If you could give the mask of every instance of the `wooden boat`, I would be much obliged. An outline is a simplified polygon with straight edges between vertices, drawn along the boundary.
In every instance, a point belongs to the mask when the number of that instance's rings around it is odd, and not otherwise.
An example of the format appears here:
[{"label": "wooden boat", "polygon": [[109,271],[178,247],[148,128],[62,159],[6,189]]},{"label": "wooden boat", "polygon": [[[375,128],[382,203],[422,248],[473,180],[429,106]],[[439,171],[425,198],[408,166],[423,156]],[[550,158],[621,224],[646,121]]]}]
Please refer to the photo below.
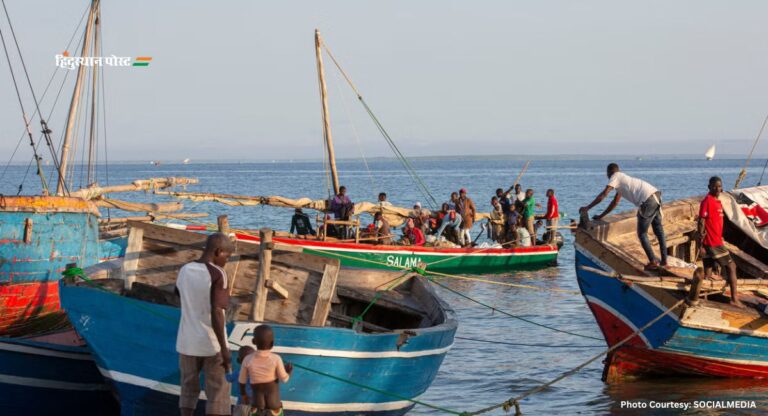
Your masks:
[{"label": "wooden boat", "polygon": [[671,266],[663,276],[644,271],[643,266],[647,261],[635,233],[636,217],[634,212],[615,215],[576,231],[576,269],[579,286],[608,344],[613,346],[660,316],[669,309],[673,310],[609,355],[605,365],[604,380],[613,382],[644,375],[675,374],[729,377],[768,378],[768,317],[765,313],[768,290],[768,231],[745,213],[751,212],[745,201],[768,206],[768,187],[735,190],[720,196],[726,216],[724,238],[738,268],[739,286],[739,299],[748,307],[742,308],[731,306],[723,292],[727,286],[722,280],[704,281],[701,288],[702,298],[692,295],[689,301],[673,307],[689,295],[699,249],[693,239],[701,198],[683,199],[663,205],[664,223]]},{"label": "wooden boat", "polygon": [[[451,244],[424,246],[381,245],[377,238],[362,237],[360,215],[381,213],[393,228],[399,225],[413,215],[412,209],[367,202],[355,203],[353,219],[335,220],[318,217],[318,229],[324,229],[317,235],[304,238],[293,238],[289,233],[279,233],[276,241],[299,248],[304,252],[339,259],[343,267],[369,269],[395,270],[414,266],[419,263],[425,263],[429,270],[446,273],[499,273],[517,270],[547,267],[556,264],[559,247],[555,244],[546,244],[536,247],[524,247],[500,246],[496,248],[460,247]],[[268,205],[291,208],[313,209],[325,213],[329,212],[329,200],[313,200],[309,198],[292,199],[279,196],[253,196],[176,192],[163,192],[167,195],[198,201],[212,201],[234,206]],[[328,172],[334,194],[338,194],[340,186],[336,167],[335,152],[332,138],[323,57],[323,50],[330,53],[317,30],[315,36],[315,47],[322,106],[324,142],[326,146]],[[435,209],[438,205],[413,168],[394,144],[347,75],[331,55],[332,59],[369,113],[379,129],[413,178],[416,186]],[[348,227],[353,230],[349,239],[341,239],[330,237],[327,231],[329,226]],[[476,213],[475,222],[490,218],[488,213]],[[259,238],[245,238],[257,242]]]},{"label": "wooden boat", "polygon": [[98,370],[88,349],[71,328],[38,336],[15,338],[0,338],[0,407],[4,414],[27,414],[32,415],[55,414],[111,415],[119,413],[118,405]]},{"label": "wooden boat", "polygon": [[[453,340],[457,325],[453,312],[435,295],[427,281],[420,277],[378,272],[339,272],[339,261],[307,254],[275,242],[274,254],[268,247],[238,241],[236,252],[227,266],[233,302],[228,328],[230,348],[234,352],[242,345],[250,345],[252,331],[260,323],[270,323],[276,334],[276,352],[297,367],[290,382],[281,386],[282,401],[288,414],[405,414],[413,405],[407,398],[416,398],[430,386]],[[178,270],[182,265],[199,257],[206,234],[179,230],[153,224],[131,223],[127,255],[119,270],[104,271],[95,284],[62,282],[61,290],[62,302],[69,317],[94,354],[98,367],[120,398],[122,415],[170,415],[178,413],[179,377],[175,341],[180,313],[173,289]],[[333,376],[396,394],[397,398],[328,377]],[[108,291],[100,285],[118,282],[123,289]]]},{"label": "wooden boat", "polygon": [[[44,119],[40,118],[44,139],[49,145],[56,183],[49,188],[38,151],[44,147],[35,143],[32,133],[31,121],[24,113],[24,121],[34,152],[33,160],[37,162],[37,170],[41,183],[40,195],[28,196],[0,196],[0,335],[10,336],[29,335],[59,327],[66,318],[59,308],[57,283],[66,264],[71,263],[87,266],[109,258],[119,257],[122,253],[121,241],[100,240],[100,225],[106,222],[100,217],[99,207],[150,213],[160,212],[167,216],[169,211],[181,209],[181,204],[152,204],[129,202],[104,198],[107,193],[133,191],[146,191],[196,183],[195,179],[181,178],[156,178],[135,181],[130,184],[100,187],[96,182],[95,162],[97,106],[91,106],[89,138],[81,138],[84,143],[88,139],[88,163],[81,168],[87,180],[81,189],[73,189],[71,164],[80,129],[76,128],[88,67],[79,65],[62,144],[58,152],[52,149],[51,131]],[[93,0],[88,11],[81,56],[91,56],[98,52],[100,26],[100,1]],[[97,99],[98,71],[92,70],[91,79],[93,83],[91,104]]]}]

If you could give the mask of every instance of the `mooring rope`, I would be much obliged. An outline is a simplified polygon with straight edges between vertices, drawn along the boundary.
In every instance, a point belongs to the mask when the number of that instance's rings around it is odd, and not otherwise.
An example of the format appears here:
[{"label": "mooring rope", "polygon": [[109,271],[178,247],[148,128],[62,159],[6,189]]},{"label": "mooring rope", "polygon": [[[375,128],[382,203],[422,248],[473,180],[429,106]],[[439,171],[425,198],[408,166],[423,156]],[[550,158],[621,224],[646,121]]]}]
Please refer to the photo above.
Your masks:
[{"label": "mooring rope", "polygon": [[582,348],[603,348],[605,345],[581,345],[541,344],[516,343],[503,341],[482,339],[468,337],[456,336],[453,338],[461,340],[474,342],[494,344],[501,345],[518,346],[525,347],[548,348],[564,348],[568,349],[575,348],[573,349]]}]

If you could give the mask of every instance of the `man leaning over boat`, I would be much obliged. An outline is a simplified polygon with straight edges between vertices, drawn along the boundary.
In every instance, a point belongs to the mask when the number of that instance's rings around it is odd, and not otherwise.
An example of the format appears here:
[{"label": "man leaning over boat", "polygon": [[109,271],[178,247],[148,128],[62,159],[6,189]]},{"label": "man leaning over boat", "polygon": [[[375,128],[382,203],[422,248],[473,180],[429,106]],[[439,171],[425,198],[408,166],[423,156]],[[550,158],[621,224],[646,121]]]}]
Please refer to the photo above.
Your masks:
[{"label": "man leaning over boat", "polygon": [[[580,208],[579,212],[583,215],[588,216],[588,211],[599,204],[615,190],[615,196],[603,213],[594,216],[594,220],[600,220],[612,211],[618,204],[622,197],[638,207],[637,218],[637,234],[643,249],[649,260],[646,269],[651,270],[667,265],[666,241],[662,222],[661,199],[661,192],[646,181],[624,174],[616,163],[610,163],[607,167],[607,174],[609,181],[605,188],[589,205]],[[654,233],[658,240],[661,259],[660,263],[654,254],[647,235],[649,227],[652,227]]]}]

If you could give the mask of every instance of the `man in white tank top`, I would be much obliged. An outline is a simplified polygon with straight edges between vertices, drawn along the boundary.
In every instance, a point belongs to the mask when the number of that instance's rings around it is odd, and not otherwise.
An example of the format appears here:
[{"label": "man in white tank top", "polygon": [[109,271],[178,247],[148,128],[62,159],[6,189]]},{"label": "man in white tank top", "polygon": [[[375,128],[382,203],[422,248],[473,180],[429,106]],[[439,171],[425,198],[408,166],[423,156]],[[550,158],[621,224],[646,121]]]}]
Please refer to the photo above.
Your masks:
[{"label": "man in white tank top", "polygon": [[177,336],[176,349],[179,355],[181,391],[179,405],[182,416],[191,416],[195,410],[200,393],[200,373],[203,373],[207,401],[206,406],[206,415],[231,415],[230,387],[225,375],[231,366],[231,359],[225,326],[225,312],[229,302],[229,294],[224,266],[234,250],[233,244],[225,234],[217,233],[209,236],[203,253],[199,260],[186,264],[180,269],[176,283],[176,289],[181,301],[181,316]]},{"label": "man in white tank top", "polygon": [[[593,219],[600,220],[613,210],[618,204],[621,198],[623,197],[638,207],[637,220],[637,233],[643,249],[649,260],[648,269],[654,269],[667,264],[666,244],[662,221],[661,202],[661,192],[649,183],[637,178],[624,174],[616,163],[612,163],[607,166],[607,174],[609,181],[605,188],[588,206],[580,208],[579,212],[588,215],[588,211],[597,205],[615,190],[615,196],[603,213],[596,215]],[[661,262],[655,257],[647,235],[650,226],[659,242]]]}]

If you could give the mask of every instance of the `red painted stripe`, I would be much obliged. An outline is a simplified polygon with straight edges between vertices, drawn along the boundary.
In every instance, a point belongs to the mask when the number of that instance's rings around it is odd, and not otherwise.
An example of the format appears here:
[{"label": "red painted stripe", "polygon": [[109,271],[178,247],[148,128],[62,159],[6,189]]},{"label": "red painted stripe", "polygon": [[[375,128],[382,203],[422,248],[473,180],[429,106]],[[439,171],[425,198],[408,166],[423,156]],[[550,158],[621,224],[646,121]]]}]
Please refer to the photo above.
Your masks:
[{"label": "red painted stripe", "polygon": [[[504,249],[455,248],[441,248],[410,246],[397,246],[375,245],[348,243],[338,243],[286,238],[273,238],[273,241],[285,244],[321,249],[345,249],[362,250],[376,252],[410,251],[415,253],[434,254],[470,254],[474,253],[491,254],[536,254],[558,252],[555,248],[548,246],[523,247]],[[259,242],[259,237],[240,233],[236,233],[237,240]]]},{"label": "red painted stripe", "polygon": [[20,284],[6,284],[0,285],[0,334],[14,333],[32,325],[36,319],[45,318],[49,315],[60,313],[60,306],[58,286],[58,282],[35,282]]},{"label": "red painted stripe", "polygon": [[[768,378],[768,363],[763,365],[732,363],[709,358],[692,356],[654,349],[649,349],[639,337],[635,337],[626,344],[614,352],[608,361],[609,368],[606,373],[609,381],[620,381],[627,378],[645,375],[665,375],[669,374],[688,375],[703,375],[717,377]],[[589,305],[609,345],[613,345],[636,331],[629,326],[621,319],[597,304],[590,302]]]}]

